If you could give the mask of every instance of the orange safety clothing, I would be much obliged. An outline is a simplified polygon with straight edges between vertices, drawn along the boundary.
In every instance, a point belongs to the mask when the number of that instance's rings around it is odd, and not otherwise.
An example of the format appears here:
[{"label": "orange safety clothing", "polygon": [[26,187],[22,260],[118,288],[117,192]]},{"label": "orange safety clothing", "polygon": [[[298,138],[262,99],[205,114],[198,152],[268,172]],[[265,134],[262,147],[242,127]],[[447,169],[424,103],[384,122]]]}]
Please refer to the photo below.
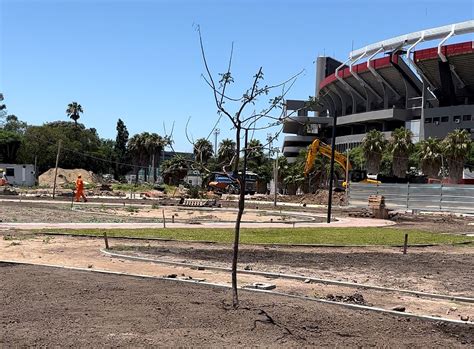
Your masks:
[{"label": "orange safety clothing", "polygon": [[87,199],[84,194],[84,184],[82,178],[78,178],[76,181],[75,185],[76,185],[75,197],[75,201],[79,203],[81,196],[84,200],[84,202],[87,202]]}]

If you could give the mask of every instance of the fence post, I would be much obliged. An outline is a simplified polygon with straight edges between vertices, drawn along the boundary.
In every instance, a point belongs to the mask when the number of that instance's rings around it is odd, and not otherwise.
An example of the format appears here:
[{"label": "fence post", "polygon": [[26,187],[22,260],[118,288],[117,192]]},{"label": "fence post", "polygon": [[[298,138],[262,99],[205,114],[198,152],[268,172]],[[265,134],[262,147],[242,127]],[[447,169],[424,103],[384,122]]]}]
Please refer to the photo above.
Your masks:
[{"label": "fence post", "polygon": [[408,234],[405,234],[404,238],[403,253],[404,254],[408,253],[407,252],[408,240]]},{"label": "fence post", "polygon": [[410,188],[410,184],[411,183],[407,182],[407,188],[406,203],[406,207],[408,211],[409,208],[409,204]]},{"label": "fence post", "polygon": [[440,211],[442,210],[442,206],[443,192],[443,183],[441,183],[440,186],[440,194],[439,207]]}]

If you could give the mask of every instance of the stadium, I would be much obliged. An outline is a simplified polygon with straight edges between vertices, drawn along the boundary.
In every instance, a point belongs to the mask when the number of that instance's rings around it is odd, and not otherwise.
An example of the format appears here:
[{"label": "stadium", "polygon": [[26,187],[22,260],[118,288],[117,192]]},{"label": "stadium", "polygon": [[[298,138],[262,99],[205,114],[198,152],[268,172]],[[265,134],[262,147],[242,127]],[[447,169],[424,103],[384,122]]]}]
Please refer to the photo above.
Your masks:
[{"label": "stadium", "polygon": [[[406,34],[368,45],[349,53],[349,58],[343,62],[331,57],[318,57],[316,64],[316,95],[317,106],[309,108],[304,100],[286,100],[286,117],[282,133],[286,134],[283,145],[283,153],[290,162],[294,161],[300,150],[306,148],[316,137],[331,143],[334,120],[336,124],[336,150],[345,151],[361,144],[366,132],[375,129],[383,132],[385,138],[389,138],[393,130],[402,126],[412,131],[415,142],[431,137],[442,138],[455,129],[465,129],[473,135],[474,131],[474,44],[471,37],[474,30],[474,20],[463,22]],[[456,36],[458,43],[449,44],[448,41]]]}]

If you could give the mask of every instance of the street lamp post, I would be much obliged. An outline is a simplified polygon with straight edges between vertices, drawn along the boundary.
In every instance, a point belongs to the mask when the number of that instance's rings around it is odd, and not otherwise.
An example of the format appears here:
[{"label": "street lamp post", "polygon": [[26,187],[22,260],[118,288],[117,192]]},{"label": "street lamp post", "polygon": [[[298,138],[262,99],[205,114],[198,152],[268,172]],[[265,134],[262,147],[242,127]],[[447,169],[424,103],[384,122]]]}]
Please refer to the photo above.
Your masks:
[{"label": "street lamp post", "polygon": [[215,147],[214,152],[215,157],[217,157],[217,142],[218,136],[220,133],[220,129],[218,128],[217,127],[214,131],[215,140],[214,149]]}]

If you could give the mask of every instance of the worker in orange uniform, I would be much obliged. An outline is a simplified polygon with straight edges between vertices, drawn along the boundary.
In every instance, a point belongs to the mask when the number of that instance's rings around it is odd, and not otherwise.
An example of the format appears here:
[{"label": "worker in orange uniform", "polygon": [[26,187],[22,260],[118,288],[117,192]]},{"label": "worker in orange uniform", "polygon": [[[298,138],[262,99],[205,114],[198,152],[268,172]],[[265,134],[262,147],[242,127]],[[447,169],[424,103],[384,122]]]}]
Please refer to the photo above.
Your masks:
[{"label": "worker in orange uniform", "polygon": [[75,183],[76,184],[75,201],[78,202],[79,202],[81,197],[84,199],[84,203],[88,201],[85,195],[84,194],[84,183],[80,174],[78,177]]}]

